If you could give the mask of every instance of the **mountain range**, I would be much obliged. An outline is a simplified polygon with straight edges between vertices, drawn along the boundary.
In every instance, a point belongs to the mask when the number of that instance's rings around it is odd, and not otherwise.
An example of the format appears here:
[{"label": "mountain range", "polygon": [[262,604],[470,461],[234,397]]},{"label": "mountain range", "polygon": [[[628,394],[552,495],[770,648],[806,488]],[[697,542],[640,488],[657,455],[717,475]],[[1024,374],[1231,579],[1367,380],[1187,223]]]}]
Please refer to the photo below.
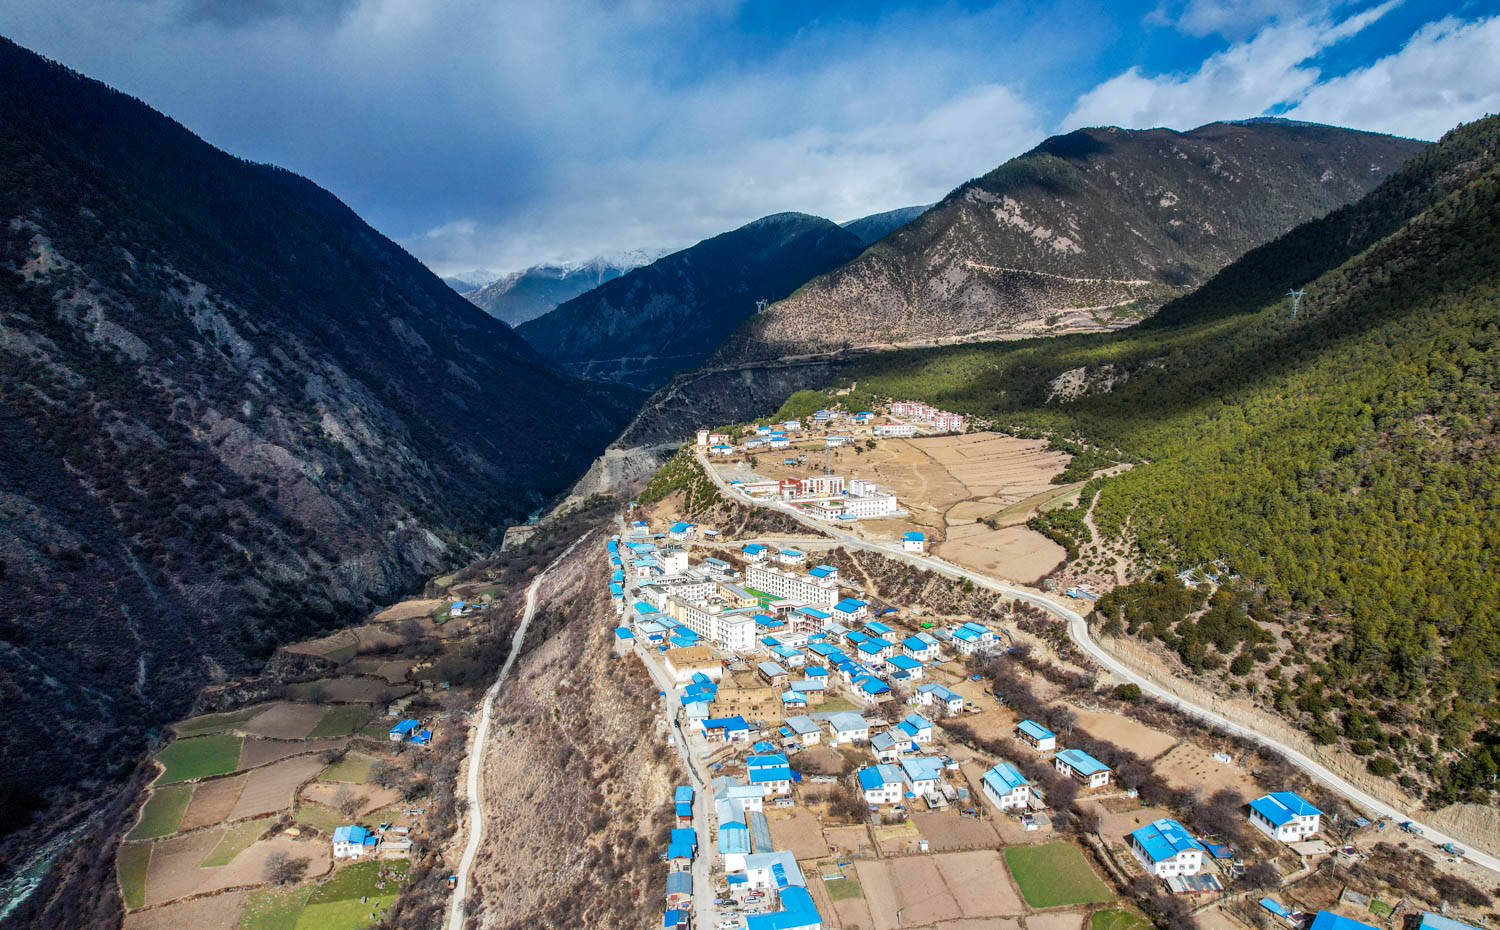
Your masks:
[{"label": "mountain range", "polygon": [[139,101],[0,39],[0,302],[0,575],[0,690],[19,725],[0,733],[3,829],[21,826],[28,811],[69,802],[75,789],[96,790],[131,771],[160,725],[187,712],[203,683],[252,668],[281,642],[349,619],[498,541],[498,532],[564,490],[640,404],[635,390],[577,381],[548,364],[508,327],[470,304],[327,192],[293,173],[229,156]]},{"label": "mountain range", "polygon": [[560,304],[616,278],[635,268],[648,264],[667,254],[667,250],[640,249],[613,255],[596,257],[582,262],[537,264],[521,271],[495,276],[487,281],[459,290],[470,301],[492,315],[514,327],[543,315]]},{"label": "mountain range", "polygon": [[1034,149],[959,187],[930,209],[871,246],[861,257],[818,278],[747,322],[718,353],[717,361],[732,362],[857,348],[1102,328],[1131,322],[1202,282],[1246,250],[1357,198],[1423,147],[1424,143],[1364,132],[1271,119],[1240,123],[1213,123],[1185,133],[1168,130],[1085,129],[1048,139]]},{"label": "mountain range", "polygon": [[566,302],[541,317],[520,325],[517,331],[545,357],[581,377],[656,389],[679,370],[697,368],[742,322],[756,312],[757,302],[782,299],[813,276],[833,269],[858,255],[864,245],[858,236],[826,219],[801,213],[780,213],[762,218],[655,261]]},{"label": "mountain range", "polygon": [[840,224],[845,229],[856,235],[864,244],[870,245],[911,222],[931,208],[932,204],[905,207],[869,215]]}]

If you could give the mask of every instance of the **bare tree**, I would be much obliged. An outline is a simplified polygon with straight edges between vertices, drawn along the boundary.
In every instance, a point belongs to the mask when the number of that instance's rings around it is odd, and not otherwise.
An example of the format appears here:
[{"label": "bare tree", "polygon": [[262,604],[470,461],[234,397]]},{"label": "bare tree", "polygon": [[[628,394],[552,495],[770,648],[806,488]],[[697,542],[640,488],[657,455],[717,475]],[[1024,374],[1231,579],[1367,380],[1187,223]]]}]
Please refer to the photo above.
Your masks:
[{"label": "bare tree", "polygon": [[264,876],[266,881],[273,884],[281,885],[294,883],[300,880],[306,872],[308,865],[308,860],[304,858],[293,859],[289,854],[283,851],[278,851],[271,854],[267,859],[264,866]]},{"label": "bare tree", "polygon": [[361,806],[361,798],[345,784],[339,788],[332,798],[333,806],[346,817],[353,817],[359,810]]}]

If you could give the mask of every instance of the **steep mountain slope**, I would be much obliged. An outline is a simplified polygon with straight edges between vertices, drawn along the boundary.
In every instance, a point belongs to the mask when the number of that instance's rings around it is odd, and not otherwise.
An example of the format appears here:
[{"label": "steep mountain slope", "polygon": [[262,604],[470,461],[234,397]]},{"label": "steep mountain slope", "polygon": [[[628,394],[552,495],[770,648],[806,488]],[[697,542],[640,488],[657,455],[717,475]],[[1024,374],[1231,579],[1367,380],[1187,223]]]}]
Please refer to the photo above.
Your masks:
[{"label": "steep mountain slope", "polygon": [[616,256],[598,257],[584,262],[565,264],[542,264],[504,275],[464,293],[471,302],[513,327],[546,314],[560,304],[661,257],[665,252],[650,250],[636,250]]},{"label": "steep mountain slope", "polygon": [[719,353],[723,360],[770,358],[792,353],[984,336],[1025,335],[1118,324],[1155,309],[1171,296],[1198,284],[1248,249],[1364,194],[1424,144],[1408,140],[1309,124],[1259,121],[1211,124],[1192,131],[1088,129],[1049,139],[1037,148],[958,188],[932,209],[867,250],[858,260],[815,280],[746,324]]},{"label": "steep mountain slope", "polygon": [[244,669],[280,641],[367,608],[495,540],[496,531],[562,489],[617,432],[640,398],[633,392],[578,383],[547,365],[508,328],[472,306],[328,193],[286,170],[234,159],[132,98],[0,41],[0,291],[0,576],[0,692],[18,725],[4,728],[0,802],[5,830],[23,823],[19,812],[42,802],[67,803],[70,787],[98,788],[128,772],[160,722],[182,715],[201,683]]},{"label": "steep mountain slope", "polygon": [[859,237],[861,241],[867,245],[874,243],[899,228],[906,225],[931,208],[932,204],[905,207],[874,214],[839,224],[845,229]]},{"label": "steep mountain slope", "polygon": [[518,332],[544,356],[580,376],[656,389],[676,371],[696,367],[745,319],[755,313],[756,301],[783,298],[804,282],[855,257],[864,246],[857,236],[824,219],[797,212],[768,216],[665,257],[563,304],[544,316],[518,327]]},{"label": "steep mountain slope", "polygon": [[[1321,743],[1342,743],[1435,804],[1464,799],[1489,804],[1490,778],[1500,773],[1500,594],[1493,582],[1500,532],[1492,515],[1500,508],[1500,432],[1495,397],[1500,371],[1500,153],[1500,116],[1459,128],[1415,158],[1359,203],[1303,226],[1239,260],[1197,293],[1164,308],[1158,319],[1121,333],[877,355],[851,364],[839,377],[881,395],[921,397],[1020,430],[1042,430],[1139,463],[1128,472],[1089,485],[1079,508],[1050,511],[1038,525],[1088,558],[1086,510],[1105,538],[1132,552],[1143,578],[1099,602],[1117,630],[1159,640],[1187,672],[1235,689],[1300,722]],[[1177,583],[1173,571],[1201,569],[1229,581],[1231,599],[1209,605]],[[1306,288],[1295,318],[1285,290]]]}]

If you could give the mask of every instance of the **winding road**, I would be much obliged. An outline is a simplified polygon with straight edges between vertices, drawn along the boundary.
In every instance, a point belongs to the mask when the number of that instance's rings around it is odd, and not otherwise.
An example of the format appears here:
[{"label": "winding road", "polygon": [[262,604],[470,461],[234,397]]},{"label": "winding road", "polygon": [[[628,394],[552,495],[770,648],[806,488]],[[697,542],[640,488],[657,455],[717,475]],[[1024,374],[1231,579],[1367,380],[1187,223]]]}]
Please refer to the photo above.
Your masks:
[{"label": "winding road", "polygon": [[871,542],[812,518],[783,501],[754,499],[728,484],[711,465],[703,451],[697,451],[697,460],[721,491],[734,500],[750,505],[778,510],[852,548],[874,551],[949,577],[964,579],[1006,596],[1030,603],[1065,621],[1069,638],[1101,667],[1183,713],[1278,751],[1298,768],[1377,819],[1413,822],[1421,831],[1421,837],[1439,846],[1448,842],[1466,848],[1466,860],[1500,874],[1500,857],[1470,848],[1466,844],[1417,821],[1384,801],[1373,797],[1301,751],[1270,736],[1231,721],[1216,712],[1183,699],[1142,676],[1105,651],[1092,638],[1084,616],[1047,597],[996,580],[982,574],[935,557],[906,552],[901,546]]},{"label": "winding road", "polygon": [[469,833],[455,876],[456,882],[450,901],[448,930],[462,930],[466,917],[464,910],[470,873],[483,837],[484,821],[481,808],[481,779],[485,744],[488,739],[494,702],[504,681],[518,656],[535,613],[539,588],[545,577],[594,531],[590,530],[577,539],[533,579],[527,590],[521,622],[513,636],[510,650],[495,680],[487,690],[482,701],[479,724],[475,729],[470,750],[466,781]]}]

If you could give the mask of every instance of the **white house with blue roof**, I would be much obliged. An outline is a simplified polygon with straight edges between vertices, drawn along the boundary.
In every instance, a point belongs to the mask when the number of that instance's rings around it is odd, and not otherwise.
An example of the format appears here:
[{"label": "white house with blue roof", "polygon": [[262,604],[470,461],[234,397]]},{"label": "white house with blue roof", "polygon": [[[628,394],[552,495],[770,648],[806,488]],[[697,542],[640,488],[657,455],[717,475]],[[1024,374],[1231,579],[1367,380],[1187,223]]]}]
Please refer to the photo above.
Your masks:
[{"label": "white house with blue roof", "polygon": [[978,623],[970,621],[948,630],[954,650],[965,656],[979,654],[991,651],[998,646],[999,638],[994,631]]},{"label": "white house with blue roof", "polygon": [[937,793],[945,765],[941,758],[933,756],[903,757],[899,764],[905,779],[912,793],[918,796],[925,796]]},{"label": "white house with blue roof", "polygon": [[934,734],[933,724],[924,717],[916,713],[910,713],[898,724],[893,729],[899,736],[919,744],[926,744],[932,742]]},{"label": "white house with blue roof", "polygon": [[1057,735],[1038,722],[1029,719],[1021,721],[1017,726],[1015,732],[1018,738],[1027,743],[1040,752],[1056,750]]},{"label": "white house with blue roof", "polygon": [[857,780],[863,796],[867,804],[878,805],[899,803],[905,792],[905,777],[901,768],[894,764],[879,764],[858,770]]},{"label": "white house with blue roof", "polygon": [[1249,802],[1249,819],[1252,824],[1272,838],[1281,842],[1288,843],[1303,841],[1317,834],[1320,829],[1321,811],[1295,792],[1281,791],[1267,794]]},{"label": "white house with blue roof", "polygon": [[1131,832],[1128,837],[1131,850],[1153,876],[1164,878],[1197,874],[1203,866],[1205,848],[1177,820],[1162,818]]},{"label": "white house with blue roof", "polygon": [[867,616],[869,611],[867,602],[856,598],[845,598],[835,603],[832,609],[833,617],[842,624],[850,624],[862,620]]},{"label": "white house with blue roof", "polygon": [[1056,754],[1054,760],[1057,771],[1073,778],[1090,789],[1100,788],[1108,784],[1111,776],[1111,769],[1085,751],[1077,749],[1066,749]]},{"label": "white house with blue roof", "polygon": [[929,682],[918,686],[916,690],[918,700],[922,705],[943,707],[949,714],[959,714],[963,708],[963,698],[958,694],[940,683],[934,682]]},{"label": "white house with blue roof", "polygon": [[884,663],[889,667],[893,676],[905,682],[914,682],[922,679],[925,675],[924,667],[922,663],[904,654],[890,656],[884,659]]},{"label": "white house with blue roof", "polygon": [[769,753],[760,755],[752,755],[747,758],[747,779],[752,786],[760,787],[766,796],[781,796],[791,793],[792,773],[786,755],[781,753]]},{"label": "white house with blue roof", "polygon": [[742,546],[742,555],[746,561],[753,562],[758,562],[763,561],[769,557],[770,551],[769,547],[763,544],[755,543],[750,543]]},{"label": "white house with blue roof", "polygon": [[920,662],[928,662],[940,657],[940,642],[925,631],[906,638],[901,644],[905,655]]},{"label": "white house with blue roof", "polygon": [[333,857],[338,858],[358,858],[375,853],[379,844],[379,838],[374,832],[357,825],[342,825],[334,830],[332,841]]},{"label": "white house with blue roof", "polygon": [[1027,779],[1010,763],[1002,762],[985,772],[982,777],[982,790],[1000,810],[1024,809],[1028,806],[1031,796],[1031,782]]},{"label": "white house with blue roof", "polygon": [[825,564],[819,564],[808,571],[809,575],[819,580],[832,580],[836,581],[838,578],[838,568]]},{"label": "white house with blue roof", "polygon": [[908,552],[921,553],[925,550],[926,540],[925,533],[918,531],[908,531],[903,534],[903,549]]}]

